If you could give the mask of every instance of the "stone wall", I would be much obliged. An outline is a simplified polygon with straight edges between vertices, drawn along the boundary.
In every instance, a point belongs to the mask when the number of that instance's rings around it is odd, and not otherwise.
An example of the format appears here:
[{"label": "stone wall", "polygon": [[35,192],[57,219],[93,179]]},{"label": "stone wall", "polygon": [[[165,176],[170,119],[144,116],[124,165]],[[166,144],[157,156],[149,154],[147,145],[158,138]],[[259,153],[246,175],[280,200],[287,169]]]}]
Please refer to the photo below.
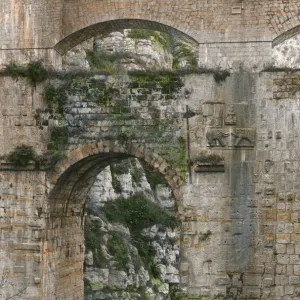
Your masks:
[{"label": "stone wall", "polygon": [[[238,73],[232,73],[224,82],[216,83],[213,74],[193,74],[184,76],[184,88],[171,99],[161,94],[137,88],[125,89],[122,84],[124,106],[111,108],[97,104],[79,91],[70,94],[64,114],[69,126],[69,145],[66,150],[67,157],[53,169],[42,171],[35,170],[32,164],[21,170],[12,166],[4,155],[1,165],[1,242],[3,261],[0,268],[10,267],[10,284],[17,292],[23,287],[23,280],[14,280],[16,275],[29,281],[25,296],[34,299],[47,299],[64,292],[67,286],[78,286],[78,296],[64,293],[63,299],[80,299],[82,284],[83,242],[82,221],[84,200],[95,176],[110,162],[116,161],[125,155],[140,157],[164,174],[176,196],[179,215],[182,221],[182,232],[180,286],[183,293],[205,296],[209,299],[220,297],[264,299],[294,299],[298,292],[299,271],[297,266],[298,244],[298,139],[298,73],[265,72],[257,75],[243,70]],[[59,124],[56,119],[50,119],[50,127],[44,126],[41,130],[32,115],[32,126],[26,126],[27,115],[6,115],[7,108],[2,108],[3,132],[31,130],[33,139],[20,140],[34,147],[39,154],[45,153],[52,126]],[[167,152],[163,151],[162,143],[181,136],[187,141],[188,131],[190,140],[191,177],[186,177],[185,182],[178,191],[180,167],[169,145]],[[178,134],[164,126],[162,132],[158,131],[153,118],[159,117],[163,123],[169,112],[175,122]],[[15,140],[6,140],[3,135],[2,151],[3,155],[10,153],[17,144]],[[16,84],[33,91],[33,95],[42,94],[39,84],[35,89],[25,80],[19,79]],[[29,108],[33,107],[46,108],[41,97],[34,96],[34,101],[27,104]],[[187,132],[187,121],[184,117],[187,104],[190,110],[189,127]],[[19,99],[18,89],[14,88],[12,99]],[[135,141],[123,140],[131,134],[135,132]],[[77,80],[83,87],[87,82],[85,77]],[[152,125],[158,135],[149,134]],[[111,103],[121,100],[117,94]],[[132,112],[138,113],[137,119],[132,119]],[[45,199],[50,191],[50,198],[48,205]],[[115,141],[116,137],[123,138],[122,142]],[[155,142],[160,141],[160,147],[155,146]],[[3,104],[8,99],[2,96]],[[6,82],[13,79],[3,77]],[[12,293],[8,287],[4,292]],[[124,84],[129,82],[127,77]]]},{"label": "stone wall", "polygon": [[[97,34],[127,28],[147,28],[174,32],[199,43],[199,64],[205,68],[218,67],[230,69],[231,73],[223,82],[216,82],[212,72],[183,76],[184,88],[171,96],[139,86],[128,88],[129,79],[115,80],[98,74],[94,79],[112,84],[123,83],[116,87],[121,93],[108,101],[115,104],[108,108],[74,92],[69,94],[62,121],[57,115],[50,119],[49,125],[41,125],[39,117],[48,117],[46,110],[42,116],[35,114],[48,108],[44,98],[44,83],[33,85],[25,78],[13,79],[8,76],[1,76],[0,151],[1,160],[0,183],[0,247],[1,251],[0,276],[5,279],[5,286],[0,286],[1,297],[5,299],[21,291],[23,299],[82,299],[83,289],[82,277],[84,252],[83,227],[85,197],[96,176],[107,164],[128,156],[134,156],[144,160],[163,174],[173,191],[182,223],[180,282],[182,297],[192,298],[273,299],[295,299],[299,298],[299,184],[299,128],[298,115],[299,109],[298,72],[292,72],[260,72],[272,59],[272,47],[297,33],[299,26],[297,1],[249,1],[245,3],[229,1],[193,1],[187,4],[180,1],[138,1],[134,2],[86,1],[13,1],[0,2],[2,26],[0,30],[1,45],[0,56],[1,70],[9,61],[17,60],[23,63],[36,59],[43,59],[46,65],[60,69],[62,53],[84,40]],[[54,166],[31,164],[21,167],[13,166],[6,158],[18,145],[25,144],[33,146],[38,155],[45,154],[53,126],[68,127],[69,145],[53,150],[65,150],[65,157]],[[175,157],[181,150],[177,137],[190,138],[190,158],[193,168],[185,173],[182,163],[183,154]],[[90,86],[85,78],[81,80],[81,87]],[[161,124],[153,123],[153,116],[161,118]],[[190,119],[186,119],[186,104],[190,110]],[[117,113],[116,104],[124,101],[123,105]],[[57,87],[62,80],[52,80],[52,84]],[[132,114],[137,113],[138,117],[132,122]],[[175,123],[170,128],[169,118]]]}]

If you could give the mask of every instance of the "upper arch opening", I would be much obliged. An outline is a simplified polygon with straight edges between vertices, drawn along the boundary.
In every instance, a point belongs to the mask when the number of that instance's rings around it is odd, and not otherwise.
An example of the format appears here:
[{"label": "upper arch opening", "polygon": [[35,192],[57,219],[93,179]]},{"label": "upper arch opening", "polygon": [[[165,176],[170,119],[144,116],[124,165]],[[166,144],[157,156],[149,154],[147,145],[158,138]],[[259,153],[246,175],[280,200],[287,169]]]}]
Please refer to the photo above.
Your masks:
[{"label": "upper arch opening", "polygon": [[281,44],[287,40],[299,34],[300,32],[300,25],[299,25],[292,28],[287,31],[286,31],[278,36],[273,40],[272,45],[273,48]]},{"label": "upper arch opening", "polygon": [[118,19],[114,20],[102,22],[83,28],[67,36],[56,44],[53,48],[62,55],[77,45],[88,39],[101,34],[106,35],[112,32],[127,29],[149,29],[157,31],[166,32],[170,34],[176,35],[190,43],[198,45],[198,42],[193,38],[187,34],[173,27],[158,22],[140,19]]}]

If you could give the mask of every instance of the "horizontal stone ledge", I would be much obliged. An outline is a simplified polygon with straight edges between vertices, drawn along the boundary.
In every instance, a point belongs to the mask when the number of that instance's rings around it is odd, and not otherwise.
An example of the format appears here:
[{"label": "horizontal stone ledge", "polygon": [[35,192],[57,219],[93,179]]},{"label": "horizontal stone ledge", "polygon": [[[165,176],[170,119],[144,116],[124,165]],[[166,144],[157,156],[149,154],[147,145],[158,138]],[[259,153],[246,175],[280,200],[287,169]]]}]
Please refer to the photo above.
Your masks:
[{"label": "horizontal stone ledge", "polygon": [[20,243],[18,244],[12,244],[11,247],[15,250],[31,251],[33,252],[40,251],[40,244],[32,243]]}]

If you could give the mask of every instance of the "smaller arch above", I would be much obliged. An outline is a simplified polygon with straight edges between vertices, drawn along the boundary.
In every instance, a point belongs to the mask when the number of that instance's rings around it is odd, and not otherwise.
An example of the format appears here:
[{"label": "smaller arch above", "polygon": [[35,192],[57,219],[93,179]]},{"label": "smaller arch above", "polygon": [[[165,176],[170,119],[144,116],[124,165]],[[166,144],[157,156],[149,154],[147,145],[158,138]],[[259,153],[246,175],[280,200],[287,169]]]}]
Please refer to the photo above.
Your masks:
[{"label": "smaller arch above", "polygon": [[127,29],[147,29],[164,32],[178,36],[182,39],[186,41],[195,45],[198,45],[198,42],[193,38],[187,34],[173,27],[157,22],[148,20],[140,19],[117,19],[98,23],[84,28],[77,31],[67,36],[56,44],[54,47],[55,50],[62,55],[77,45],[88,39],[101,34],[106,35],[112,32]]},{"label": "smaller arch above", "polygon": [[300,25],[299,25],[292,28],[287,31],[286,31],[275,38],[272,43],[272,47],[274,47],[284,42],[284,41],[293,37],[300,33]]}]

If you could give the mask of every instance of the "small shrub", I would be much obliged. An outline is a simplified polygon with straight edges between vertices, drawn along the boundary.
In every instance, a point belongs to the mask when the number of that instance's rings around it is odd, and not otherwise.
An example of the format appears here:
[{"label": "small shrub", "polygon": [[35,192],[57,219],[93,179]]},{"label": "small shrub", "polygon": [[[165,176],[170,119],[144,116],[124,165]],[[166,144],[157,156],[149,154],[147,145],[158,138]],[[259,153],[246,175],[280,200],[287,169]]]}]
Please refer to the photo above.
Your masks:
[{"label": "small shrub", "polygon": [[26,67],[24,66],[19,65],[15,62],[13,62],[9,63],[6,67],[6,72],[11,76],[15,78],[21,77],[25,77],[29,78],[34,85],[39,82],[41,82],[47,79],[48,75],[47,71],[43,66],[41,61],[34,61],[29,63]]},{"label": "small shrub", "polygon": [[170,34],[162,32],[146,29],[131,29],[128,34],[128,37],[133,39],[140,40],[142,39],[147,40],[151,40],[162,45],[166,50],[171,51],[174,41],[172,36]]},{"label": "small shrub", "polygon": [[107,261],[105,257],[101,246],[104,242],[103,238],[103,234],[101,230],[101,225],[99,221],[97,220],[92,220],[87,218],[85,224],[85,238],[86,252],[87,252],[91,250],[93,253],[93,262],[96,267],[102,268],[106,267],[107,263]]},{"label": "small shrub", "polygon": [[209,154],[201,153],[197,158],[193,159],[192,163],[205,163],[214,165],[219,163],[223,161],[224,159],[225,158],[220,155],[214,154]]},{"label": "small shrub", "polygon": [[135,164],[132,166],[131,173],[132,179],[137,185],[140,184],[141,181],[144,173],[144,170],[142,168],[138,168]]},{"label": "small shrub", "polygon": [[134,84],[138,87],[143,88],[149,88],[153,89],[154,87],[161,88],[162,94],[173,94],[179,92],[179,91],[183,85],[183,83],[178,73],[171,71],[166,70],[154,71],[146,70],[148,71],[137,70],[133,71],[129,71],[128,74],[132,80],[132,84]]},{"label": "small shrub", "polygon": [[122,186],[120,182],[120,181],[116,175],[112,174],[112,186],[114,190],[117,194],[121,194],[123,190],[122,191]]},{"label": "small shrub", "polygon": [[227,77],[231,76],[230,75],[230,72],[226,70],[222,71],[215,71],[214,74],[214,78],[217,83],[220,83],[225,81]]},{"label": "small shrub", "polygon": [[16,147],[16,149],[10,154],[8,158],[11,163],[16,167],[23,167],[28,165],[30,161],[36,161],[37,157],[37,155],[32,146],[21,145],[21,146]]},{"label": "small shrub", "polygon": [[189,44],[187,43],[181,42],[180,44],[176,46],[173,54],[174,58],[173,63],[173,69],[180,69],[180,63],[181,61],[185,62],[187,67],[190,68],[196,68],[198,64],[198,62],[195,49]]},{"label": "small shrub", "polygon": [[261,72],[271,72],[269,73],[276,72],[299,72],[300,70],[299,68],[282,67],[277,67],[273,65],[268,65],[270,66],[266,66]]},{"label": "small shrub", "polygon": [[23,66],[19,65],[15,62],[11,62],[7,65],[5,70],[8,74],[9,75],[14,78],[22,77],[26,77],[27,75],[26,68]]},{"label": "small shrub", "polygon": [[104,212],[109,221],[113,222],[117,222],[121,223],[125,225],[129,228],[131,232],[140,231],[144,229],[152,226],[156,224],[162,224],[166,226],[174,229],[177,223],[175,217],[169,213],[163,210],[156,204],[146,198],[143,194],[138,194],[134,196],[126,199],[120,198],[115,201],[106,203],[104,207]]},{"label": "small shrub", "polygon": [[131,235],[133,245],[136,247],[143,262],[146,268],[155,279],[160,277],[159,271],[155,264],[155,259],[156,251],[152,244],[153,239],[143,233],[143,229],[148,228],[156,224],[161,224],[166,227],[175,228],[177,222],[174,216],[163,210],[156,204],[147,199],[144,195],[140,194],[134,196],[126,199],[120,198],[112,202],[105,203],[103,210],[107,218],[110,222],[117,222],[122,224],[129,228]]},{"label": "small shrub", "polygon": [[161,174],[162,173],[156,172],[158,171],[153,171],[151,168],[146,165],[142,166],[144,167],[145,173],[147,180],[149,183],[153,191],[154,190],[155,190],[157,185],[161,184],[165,184],[166,182],[164,178]]},{"label": "small shrub", "polygon": [[129,255],[127,246],[124,240],[120,234],[116,232],[111,232],[109,235],[107,243],[107,248],[109,253],[113,256],[117,263],[118,268],[122,270],[128,271],[128,269],[127,264]]},{"label": "small shrub", "polygon": [[47,71],[43,66],[41,62],[42,61],[33,61],[35,62],[30,62],[27,67],[27,76],[31,79],[32,83],[36,84],[37,82],[41,82],[47,79],[47,75],[48,75]]},{"label": "small shrub", "polygon": [[200,235],[199,236],[199,241],[206,241],[212,234],[212,233],[209,229],[208,231]]}]

